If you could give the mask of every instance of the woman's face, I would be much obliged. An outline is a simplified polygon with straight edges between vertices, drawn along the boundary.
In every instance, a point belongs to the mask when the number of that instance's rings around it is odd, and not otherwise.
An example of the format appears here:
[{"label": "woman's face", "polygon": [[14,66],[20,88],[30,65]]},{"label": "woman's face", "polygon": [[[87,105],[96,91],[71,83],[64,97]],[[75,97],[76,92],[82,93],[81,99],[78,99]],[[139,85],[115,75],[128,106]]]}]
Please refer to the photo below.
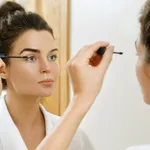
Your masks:
[{"label": "woman's face", "polygon": [[23,95],[34,96],[38,96],[43,97],[52,95],[55,90],[56,86],[56,82],[58,77],[59,71],[58,58],[58,50],[56,46],[56,44],[51,34],[47,31],[41,30],[43,31],[29,30],[25,32],[15,41],[13,49],[11,54],[9,55],[18,56],[26,56],[29,58],[12,58],[10,59],[10,63],[6,68],[6,69],[8,76],[6,80],[7,82],[7,86],[8,90],[10,89],[19,94]]},{"label": "woman's face", "polygon": [[150,64],[146,63],[145,59],[146,57],[146,49],[144,45],[138,40],[136,44],[136,48],[138,57],[138,59],[136,67],[136,72],[138,80],[140,84],[144,99],[144,101],[148,104],[150,104]]}]

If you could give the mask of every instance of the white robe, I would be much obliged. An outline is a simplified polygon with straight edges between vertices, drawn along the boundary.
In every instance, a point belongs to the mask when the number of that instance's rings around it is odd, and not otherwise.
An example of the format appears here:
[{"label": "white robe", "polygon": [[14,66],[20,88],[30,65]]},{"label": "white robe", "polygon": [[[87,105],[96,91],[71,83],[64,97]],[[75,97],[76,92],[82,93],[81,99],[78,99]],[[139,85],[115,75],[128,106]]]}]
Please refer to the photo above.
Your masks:
[{"label": "white robe", "polygon": [[[14,123],[8,111],[4,98],[4,96],[1,96],[0,101],[0,150],[27,150],[27,148],[20,133],[18,129]],[[82,130],[78,130],[75,135],[68,149],[69,150],[94,150],[94,149],[87,136]],[[58,123],[59,117],[49,113],[45,109],[41,104],[40,106],[41,110],[43,113],[45,119],[46,129],[46,135],[47,135],[53,130],[54,126]]]},{"label": "white robe", "polygon": [[150,145],[141,145],[137,146],[134,146],[127,149],[128,150],[150,150]]}]

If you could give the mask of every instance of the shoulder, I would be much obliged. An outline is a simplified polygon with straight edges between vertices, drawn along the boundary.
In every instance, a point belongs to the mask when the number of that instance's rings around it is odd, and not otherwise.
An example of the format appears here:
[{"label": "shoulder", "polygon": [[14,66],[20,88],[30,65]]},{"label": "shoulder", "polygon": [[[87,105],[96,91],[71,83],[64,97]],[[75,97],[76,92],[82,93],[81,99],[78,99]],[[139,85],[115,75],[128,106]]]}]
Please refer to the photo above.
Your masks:
[{"label": "shoulder", "polygon": [[125,150],[150,150],[150,145],[141,145],[137,146],[133,146]]}]

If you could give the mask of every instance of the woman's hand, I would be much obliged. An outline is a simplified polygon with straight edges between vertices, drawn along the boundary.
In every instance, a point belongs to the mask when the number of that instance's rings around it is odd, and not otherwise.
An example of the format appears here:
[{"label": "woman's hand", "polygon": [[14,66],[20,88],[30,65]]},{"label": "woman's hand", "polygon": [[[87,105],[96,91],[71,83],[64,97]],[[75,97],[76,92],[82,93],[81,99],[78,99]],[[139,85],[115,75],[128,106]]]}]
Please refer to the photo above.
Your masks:
[{"label": "woman's hand", "polygon": [[[114,48],[113,46],[110,46],[108,42],[97,42],[93,44],[88,46],[84,46],[72,59],[68,61],[67,67],[72,83],[74,95],[74,97],[78,97],[77,99],[81,99],[79,97],[84,97],[84,100],[86,100],[86,96],[88,99],[88,101],[81,101],[78,103],[83,104],[89,104],[91,105],[100,91],[102,86],[103,80],[108,67],[112,59],[112,56]],[[95,52],[101,47],[107,47],[106,51],[102,58]],[[93,60],[94,56],[98,64],[94,64],[97,63],[90,60],[92,59]]]}]

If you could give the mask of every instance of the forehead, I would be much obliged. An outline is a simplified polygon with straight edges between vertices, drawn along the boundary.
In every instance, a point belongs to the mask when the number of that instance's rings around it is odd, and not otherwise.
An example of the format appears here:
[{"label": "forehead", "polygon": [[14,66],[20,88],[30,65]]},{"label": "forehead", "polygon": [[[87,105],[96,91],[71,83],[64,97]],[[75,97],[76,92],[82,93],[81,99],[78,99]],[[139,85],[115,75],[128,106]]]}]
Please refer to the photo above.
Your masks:
[{"label": "forehead", "polygon": [[13,53],[19,53],[25,48],[32,48],[42,50],[50,50],[54,48],[57,48],[56,43],[50,32],[43,30],[39,31],[33,30],[29,30],[27,31],[26,31],[21,35],[19,37],[15,42],[13,46]]}]

